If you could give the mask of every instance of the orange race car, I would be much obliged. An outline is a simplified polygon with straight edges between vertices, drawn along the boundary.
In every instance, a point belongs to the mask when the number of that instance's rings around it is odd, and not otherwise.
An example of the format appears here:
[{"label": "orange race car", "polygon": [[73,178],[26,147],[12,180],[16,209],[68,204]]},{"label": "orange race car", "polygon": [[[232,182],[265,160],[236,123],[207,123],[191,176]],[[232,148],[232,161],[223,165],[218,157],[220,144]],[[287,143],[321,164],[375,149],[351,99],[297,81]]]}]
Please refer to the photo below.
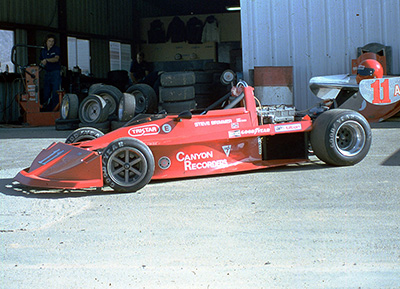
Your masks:
[{"label": "orange race car", "polygon": [[[70,135],[64,143],[54,143],[40,153],[29,168],[23,170],[14,178],[20,183],[32,187],[72,189],[109,186],[116,191],[129,192],[138,191],[152,180],[191,177],[254,170],[308,161],[311,150],[321,160],[331,165],[338,166],[354,165],[362,160],[368,153],[371,143],[371,130],[367,119],[356,111],[343,109],[330,109],[330,104],[328,100],[308,111],[299,112],[288,106],[258,106],[252,88],[243,81],[239,81],[232,91],[204,110],[184,111],[177,115],[169,115],[165,113],[137,115],[123,127],[105,134],[94,128],[79,128]],[[400,100],[399,77],[385,79],[367,79],[360,82],[361,91],[366,90],[364,97],[370,104],[383,105],[396,102]],[[375,86],[383,88],[382,97],[374,90]]]}]

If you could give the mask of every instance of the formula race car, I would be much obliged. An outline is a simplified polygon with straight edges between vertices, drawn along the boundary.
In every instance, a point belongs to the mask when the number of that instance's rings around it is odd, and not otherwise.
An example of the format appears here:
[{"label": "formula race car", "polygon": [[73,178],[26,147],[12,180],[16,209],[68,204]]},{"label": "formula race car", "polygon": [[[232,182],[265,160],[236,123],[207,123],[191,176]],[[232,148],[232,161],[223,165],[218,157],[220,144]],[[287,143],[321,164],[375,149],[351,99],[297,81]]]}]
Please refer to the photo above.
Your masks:
[{"label": "formula race car", "polygon": [[[330,109],[327,101],[308,111],[300,112],[289,106],[258,106],[251,87],[241,80],[230,92],[204,110],[184,111],[178,115],[169,115],[165,113],[137,115],[123,127],[104,135],[99,130],[92,128],[80,128],[69,135],[64,143],[54,143],[40,153],[29,168],[22,170],[14,179],[20,183],[31,187],[73,189],[109,186],[115,191],[124,192],[138,191],[152,180],[190,177],[255,170],[308,161],[311,150],[320,159],[330,165],[339,166],[353,165],[361,161],[368,153],[371,143],[371,131],[368,121],[356,111],[341,109]],[[394,82],[389,79],[390,95],[384,98],[386,102],[394,102],[399,100],[400,96],[392,92],[397,89],[390,84],[398,85],[398,77]],[[380,97],[374,96],[376,101]]]}]

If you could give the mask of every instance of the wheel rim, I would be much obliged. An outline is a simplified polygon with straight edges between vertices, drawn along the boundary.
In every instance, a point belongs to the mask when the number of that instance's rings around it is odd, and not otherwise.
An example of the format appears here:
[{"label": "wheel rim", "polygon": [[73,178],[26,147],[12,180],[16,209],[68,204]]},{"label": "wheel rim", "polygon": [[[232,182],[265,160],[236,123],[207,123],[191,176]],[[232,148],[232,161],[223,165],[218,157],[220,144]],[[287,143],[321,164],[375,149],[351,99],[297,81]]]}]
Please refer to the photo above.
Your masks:
[{"label": "wheel rim", "polygon": [[350,157],[356,155],[361,152],[365,145],[366,139],[365,131],[361,124],[355,121],[345,121],[338,129],[336,135],[336,146],[338,150],[342,155]]},{"label": "wheel rim", "polygon": [[146,97],[140,91],[136,91],[132,94],[135,96],[136,102],[136,107],[135,111],[138,113],[142,113],[145,112],[146,108]]},{"label": "wheel rim", "polygon": [[69,100],[66,96],[65,99],[66,100],[63,100],[61,108],[61,114],[64,119],[67,119],[69,110]]},{"label": "wheel rim", "polygon": [[109,113],[109,115],[111,115],[115,112],[117,108],[117,104],[114,98],[110,95],[106,93],[102,93],[100,94],[99,94],[104,100],[110,104]]},{"label": "wheel rim", "polygon": [[99,118],[101,111],[102,107],[101,106],[98,102],[94,100],[89,100],[85,105],[84,109],[84,113],[83,118],[85,122],[89,123],[94,121]]},{"label": "wheel rim", "polygon": [[121,100],[118,107],[118,119],[121,121],[123,119],[124,113],[124,98],[121,98]]},{"label": "wheel rim", "polygon": [[138,150],[134,148],[130,147],[124,147],[115,151],[110,157],[107,165],[107,169],[109,173],[110,178],[117,184],[123,187],[128,187],[133,185],[141,181],[146,175],[148,167],[147,161],[144,155]]}]

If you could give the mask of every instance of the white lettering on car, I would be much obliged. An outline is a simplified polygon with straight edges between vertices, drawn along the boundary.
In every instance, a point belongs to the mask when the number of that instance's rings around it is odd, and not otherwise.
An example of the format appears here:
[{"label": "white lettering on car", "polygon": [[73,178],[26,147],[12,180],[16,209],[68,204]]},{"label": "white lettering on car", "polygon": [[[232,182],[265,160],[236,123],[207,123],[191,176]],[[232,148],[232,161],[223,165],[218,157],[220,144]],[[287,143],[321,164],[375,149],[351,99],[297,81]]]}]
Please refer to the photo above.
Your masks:
[{"label": "white lettering on car", "polygon": [[170,124],[164,124],[162,127],[162,129],[164,133],[168,133],[171,132],[172,128]]},{"label": "white lettering on car", "polygon": [[299,124],[291,124],[275,126],[275,128],[274,126],[275,132],[281,132],[294,131],[301,130],[302,128],[301,124],[297,123]]},{"label": "white lettering on car", "polygon": [[209,126],[210,124],[210,122],[208,121],[204,121],[206,122],[196,122],[194,123],[195,127]]},{"label": "white lettering on car", "polygon": [[187,155],[183,152],[178,152],[176,156],[177,160],[181,162],[185,160],[195,160],[211,158],[213,157],[213,151],[208,151],[210,152],[205,152],[190,154]]},{"label": "white lettering on car", "polygon": [[212,159],[214,155],[212,151],[202,152],[198,153],[186,154],[181,151],[176,154],[177,161],[184,163],[184,170],[187,171],[197,170],[204,169],[209,169],[211,168],[216,169],[225,167],[229,164],[226,159],[212,160],[206,160],[208,159]]},{"label": "white lettering on car", "polygon": [[231,124],[233,122],[232,119],[222,119],[224,120],[219,120],[203,121],[195,122],[194,125],[196,127],[213,126],[218,125]]},{"label": "white lettering on car", "polygon": [[155,135],[159,133],[160,132],[160,128],[158,125],[154,124],[149,124],[151,125],[146,125],[138,127],[132,127],[128,132],[129,135],[133,137],[148,135]]},{"label": "white lettering on car", "polygon": [[243,136],[248,135],[257,135],[266,134],[270,132],[270,128],[253,128],[255,129],[240,130],[230,131],[228,132],[229,136],[229,138],[234,138]]}]

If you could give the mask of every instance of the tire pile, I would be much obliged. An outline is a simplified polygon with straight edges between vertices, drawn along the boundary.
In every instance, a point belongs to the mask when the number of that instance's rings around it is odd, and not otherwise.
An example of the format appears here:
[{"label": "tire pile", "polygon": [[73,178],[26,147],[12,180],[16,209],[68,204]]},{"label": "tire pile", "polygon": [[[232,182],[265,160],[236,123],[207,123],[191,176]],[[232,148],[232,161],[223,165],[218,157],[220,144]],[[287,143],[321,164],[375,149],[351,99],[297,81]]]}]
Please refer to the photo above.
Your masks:
[{"label": "tire pile", "polygon": [[176,72],[166,72],[162,74],[160,78],[159,99],[159,110],[164,110],[168,113],[179,113],[185,110],[190,110],[195,108],[202,109],[207,107],[229,91],[226,84],[221,83],[221,75],[230,65],[226,63],[210,62],[205,65],[204,70],[198,71]]},{"label": "tire pile", "polygon": [[213,103],[223,95],[227,93],[227,86],[222,84],[220,80],[221,75],[223,71],[229,68],[229,64],[226,63],[210,62],[206,63],[203,71],[195,71],[195,77],[196,81],[194,85],[195,89],[195,99],[198,109],[203,109],[207,107]]},{"label": "tire pile", "polygon": [[195,96],[195,90],[194,86],[195,82],[195,76],[194,72],[190,71],[188,72],[166,72],[160,75],[160,79],[159,96],[159,100],[160,110],[164,110],[168,113],[179,113],[185,110],[190,110],[196,108]]},{"label": "tire pile", "polygon": [[73,130],[81,127],[90,127],[95,128],[105,133],[123,126],[128,121],[134,117],[134,115],[142,113],[155,113],[157,109],[157,98],[154,89],[148,85],[144,84],[136,84],[129,87],[126,93],[122,93],[119,89],[111,85],[99,84],[92,85],[89,89],[88,96],[84,98],[81,102],[76,94],[65,94],[61,104],[61,118],[56,120],[56,130]]},{"label": "tire pile", "polygon": [[123,126],[137,114],[152,114],[161,111],[165,111],[169,114],[178,114],[185,110],[200,109],[204,109],[213,103],[228,91],[227,83],[223,84],[220,80],[222,73],[229,64],[221,63],[206,63],[204,71],[165,72],[160,74],[160,79],[159,93],[158,98],[154,89],[150,86],[146,84],[135,84],[129,87],[124,94],[117,87],[100,83],[90,86],[87,96],[80,101],[79,97],[75,94],[65,94],[61,104],[61,118],[56,120],[56,130],[73,130],[81,127],[90,127],[95,128],[105,133]]}]

